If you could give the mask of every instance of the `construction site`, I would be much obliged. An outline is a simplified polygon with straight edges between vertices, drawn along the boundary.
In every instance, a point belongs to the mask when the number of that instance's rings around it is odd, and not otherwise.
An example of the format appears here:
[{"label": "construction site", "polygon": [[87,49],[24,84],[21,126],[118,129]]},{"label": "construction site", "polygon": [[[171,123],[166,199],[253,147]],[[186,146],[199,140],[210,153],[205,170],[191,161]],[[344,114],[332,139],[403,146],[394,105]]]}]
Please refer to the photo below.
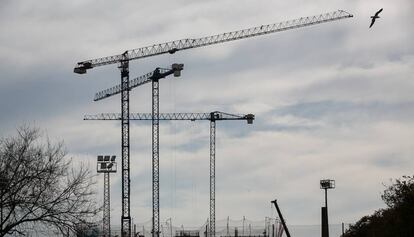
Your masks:
[{"label": "construction site", "polygon": [[[251,112],[243,115],[216,111],[204,113],[160,113],[160,82],[170,76],[180,77],[184,68],[184,63],[180,62],[174,63],[168,68],[156,67],[153,71],[137,77],[130,76],[129,65],[149,57],[165,54],[174,54],[186,50],[214,45],[249,38],[292,30],[324,23],[329,23],[353,17],[353,15],[343,10],[304,17],[277,23],[267,24],[245,29],[198,38],[188,38],[124,51],[122,54],[109,56],[78,62],[73,73],[84,74],[98,67],[116,65],[120,71],[120,83],[113,87],[96,93],[93,101],[99,101],[120,94],[121,99],[120,103],[121,113],[85,115],[84,120],[120,120],[121,154],[120,168],[122,179],[122,211],[120,236],[127,237],[139,235],[157,237],[166,235],[161,227],[160,216],[160,151],[160,137],[159,125],[162,120],[185,120],[189,121],[206,120],[210,121],[210,165],[209,169],[210,191],[209,212],[208,221],[198,230],[177,229],[170,226],[169,236],[206,236],[210,237],[221,236],[265,236],[280,237],[284,231],[290,237],[288,229],[278,208],[276,200],[272,201],[278,211],[279,220],[265,222],[258,231],[255,225],[253,230],[245,231],[245,224],[242,225],[242,232],[236,227],[230,232],[229,228],[224,232],[216,229],[216,170],[215,166],[216,160],[216,121],[245,120],[249,124],[253,124],[255,117]],[[134,120],[149,120],[152,124],[152,220],[151,228],[136,232],[136,226],[132,227],[130,214],[131,204],[130,188],[133,184],[130,177],[130,123]],[[115,156],[110,157],[100,155],[97,159],[97,172],[104,173],[104,198],[102,236],[111,236],[110,193],[110,173],[116,172]],[[130,94],[134,89],[148,83],[151,84],[152,98],[152,113],[130,113]],[[326,213],[326,227],[328,226]]]},{"label": "construction site", "polygon": [[370,0],[264,1],[236,0],[209,1],[163,0],[154,2],[126,0],[121,2],[89,0],[73,1],[5,1],[0,8],[0,69],[2,76],[0,85],[0,237],[338,237],[414,237],[413,176],[414,104],[412,76],[414,72],[414,28],[409,18],[414,8],[413,0],[379,1]]}]

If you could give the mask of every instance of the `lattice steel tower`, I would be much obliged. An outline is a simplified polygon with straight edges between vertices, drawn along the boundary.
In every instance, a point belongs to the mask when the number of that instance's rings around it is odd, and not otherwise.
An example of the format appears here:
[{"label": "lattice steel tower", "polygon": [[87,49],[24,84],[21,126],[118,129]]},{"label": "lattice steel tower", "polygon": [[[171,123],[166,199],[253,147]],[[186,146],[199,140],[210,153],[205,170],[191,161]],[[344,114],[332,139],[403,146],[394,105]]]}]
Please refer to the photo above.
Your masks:
[{"label": "lattice steel tower", "polygon": [[[246,120],[248,124],[252,124],[255,117],[253,114],[245,114],[247,115],[225,113],[223,112],[216,111],[209,113],[158,113],[158,120],[182,120],[191,121],[202,120],[206,120],[210,121],[210,189],[209,222],[208,235],[211,236],[215,235],[215,167],[215,160],[216,148],[215,144],[216,136],[216,121]],[[111,113],[102,113],[104,114],[92,115],[85,115],[84,120],[121,120],[121,114]],[[130,116],[130,120],[144,120],[148,121],[153,119],[153,115],[149,113],[132,113]]]},{"label": "lattice steel tower", "polygon": [[115,173],[117,169],[116,162],[115,163],[116,156],[112,156],[106,155],[105,156],[99,155],[97,158],[97,172],[100,173],[104,173],[104,194],[103,217],[103,226],[102,230],[103,234],[103,237],[110,237],[111,235],[110,220],[110,173]]},{"label": "lattice steel tower", "polygon": [[172,54],[178,51],[207,46],[232,41],[259,36],[324,23],[343,19],[353,17],[353,15],[343,10],[336,11],[312,16],[298,18],[296,19],[272,24],[262,25],[245,29],[199,38],[188,38],[134,49],[125,51],[124,53],[78,62],[74,69],[74,73],[84,74],[90,69],[101,66],[113,64],[119,64],[121,72],[121,88],[122,126],[121,133],[122,139],[121,144],[122,148],[122,206],[121,229],[122,237],[126,236],[130,237],[131,233],[130,200],[129,147],[129,91],[125,89],[128,88],[129,68],[129,61],[168,53]]},{"label": "lattice steel tower", "polygon": [[[159,80],[173,74],[175,77],[179,77],[183,68],[183,64],[172,64],[171,69],[157,68],[152,72],[146,74],[131,80],[126,83],[121,84],[99,92],[95,96],[95,101],[107,98],[120,93],[123,100],[122,107],[122,111],[128,110],[128,113],[126,112],[121,113],[120,119],[122,124],[122,138],[123,144],[122,149],[126,152],[124,157],[128,157],[128,162],[123,163],[123,171],[128,175],[122,176],[125,178],[124,182],[128,184],[123,186],[123,197],[125,197],[124,203],[128,204],[128,209],[124,208],[129,212],[129,150],[129,123],[130,119],[129,106],[129,94],[126,95],[124,101],[124,92],[132,90],[134,88],[147,83],[152,82],[152,112],[151,116],[152,124],[152,192],[153,218],[152,217],[153,226],[153,236],[159,236],[160,231],[159,198]],[[130,218],[128,222],[124,222],[130,226]],[[124,168],[124,163],[125,165],[125,171]],[[125,226],[124,231],[126,228],[126,224]]]}]

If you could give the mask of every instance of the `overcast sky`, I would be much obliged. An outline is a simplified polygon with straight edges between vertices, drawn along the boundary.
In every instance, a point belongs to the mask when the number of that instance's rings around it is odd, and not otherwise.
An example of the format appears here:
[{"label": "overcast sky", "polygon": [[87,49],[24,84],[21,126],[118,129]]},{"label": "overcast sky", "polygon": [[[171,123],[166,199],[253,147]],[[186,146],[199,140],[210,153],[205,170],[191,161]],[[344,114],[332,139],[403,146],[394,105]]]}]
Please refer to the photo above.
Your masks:
[{"label": "overcast sky", "polygon": [[[320,208],[323,204],[323,191],[319,189],[319,180],[325,178],[335,179],[337,187],[329,192],[330,223],[351,223],[383,206],[380,195],[389,179],[413,174],[414,140],[414,22],[412,15],[414,4],[413,0],[319,0],[309,1],[229,0],[213,1],[165,0],[117,1],[79,0],[67,1],[3,0],[0,7],[0,136],[14,135],[15,127],[27,122],[45,130],[51,138],[64,141],[70,156],[78,163],[83,162],[94,168],[97,154],[114,154],[120,157],[120,123],[107,121],[82,121],[83,115],[107,112],[120,112],[120,95],[93,103],[93,93],[119,84],[120,78],[116,65],[95,68],[84,75],[73,74],[75,62],[121,53],[126,50],[183,38],[199,37],[343,9],[354,14],[353,18],[249,39],[179,52],[173,55],[164,55],[131,62],[131,78],[174,63],[184,63],[185,67],[180,78],[171,77],[160,82],[161,112],[208,112],[217,110],[232,113],[255,113],[256,119],[252,126],[243,121],[217,122],[216,218],[263,220],[265,216],[276,216],[269,203],[276,197],[289,224],[320,224]],[[201,226],[208,217],[209,181],[209,122],[163,122],[160,130],[161,220],[172,217],[175,225]],[[135,222],[145,222],[151,219],[151,128],[148,122],[131,122],[131,214]],[[150,84],[131,90],[131,112],[151,112]],[[120,224],[120,171],[112,177],[112,223]],[[385,8],[374,26],[369,30],[370,17],[380,8]],[[100,181],[99,200],[103,185]]]}]

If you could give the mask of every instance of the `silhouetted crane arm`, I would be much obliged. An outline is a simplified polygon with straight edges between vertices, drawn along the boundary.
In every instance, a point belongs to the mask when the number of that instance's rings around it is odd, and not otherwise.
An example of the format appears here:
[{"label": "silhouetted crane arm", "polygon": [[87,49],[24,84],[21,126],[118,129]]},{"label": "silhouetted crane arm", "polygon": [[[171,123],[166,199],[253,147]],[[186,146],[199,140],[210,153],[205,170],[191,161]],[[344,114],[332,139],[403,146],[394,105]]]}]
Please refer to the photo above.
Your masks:
[{"label": "silhouetted crane arm", "polygon": [[168,53],[173,53],[182,50],[201,47],[236,40],[273,33],[298,28],[309,26],[342,19],[353,17],[353,15],[343,10],[339,10],[332,12],[313,16],[305,17],[273,24],[263,25],[241,30],[199,38],[190,38],[172,41],[171,42],[156,44],[150,46],[129,50],[123,54],[115,55],[78,62],[74,70],[75,73],[84,74],[87,70],[95,67],[118,63],[125,60],[133,60]]},{"label": "silhouetted crane arm", "polygon": [[285,221],[279,207],[277,203],[277,200],[276,199],[270,202],[273,203],[276,209],[282,224],[284,229],[286,233],[286,235],[287,237],[291,237],[291,236]]},{"label": "silhouetted crane arm", "polygon": [[[244,115],[240,114],[231,114],[217,111],[209,113],[159,113],[159,120],[188,120],[192,121],[199,120],[207,120],[211,121],[211,120],[215,121],[222,120],[246,120],[250,125],[255,118],[253,114],[248,114]],[[100,113],[102,114],[90,115],[85,115],[83,120],[121,120],[121,113]],[[129,120],[152,120],[152,113],[131,113]]]},{"label": "silhouetted crane arm", "polygon": [[[153,141],[153,146],[152,150],[153,154],[153,163],[154,165],[154,149],[157,153],[156,156],[158,157],[159,150],[158,145],[159,144],[158,133],[159,120],[188,120],[192,121],[199,120],[206,120],[210,121],[210,208],[209,229],[210,233],[215,233],[215,158],[216,150],[215,146],[216,136],[216,121],[223,120],[246,120],[248,124],[252,124],[255,116],[252,114],[240,115],[232,114],[216,111],[209,113],[158,113],[154,113],[154,109],[152,113],[138,113],[128,114],[128,125],[131,120],[143,120],[152,121]],[[88,115],[84,116],[84,120],[122,120],[122,114],[109,113],[108,114]],[[157,178],[153,178],[153,188],[154,184],[158,187],[154,193],[159,193],[159,157],[156,160],[156,165],[152,166],[157,168],[155,172],[153,168],[153,174],[155,173]],[[153,207],[153,216],[159,216],[159,203],[153,201],[153,203],[157,203],[157,205]],[[156,134],[156,142],[154,142],[154,121],[157,121]],[[153,221],[153,229],[158,228],[158,224]],[[156,194],[156,200],[159,200],[159,196]],[[154,148],[154,144],[156,144],[155,150]],[[153,232],[159,233],[159,231],[155,231]],[[216,235],[211,235],[209,236],[213,237]]]},{"label": "silhouetted crane arm", "polygon": [[[152,81],[151,80],[164,78],[172,74],[179,72],[184,69],[183,68],[183,64],[173,64],[171,68],[172,69],[158,68],[154,70],[154,71],[138,77],[133,79],[129,81],[129,85],[128,90],[130,90],[134,88]],[[98,92],[95,94],[94,101],[96,101],[104,99],[113,95],[121,93],[122,89],[120,84],[105,90]]]}]

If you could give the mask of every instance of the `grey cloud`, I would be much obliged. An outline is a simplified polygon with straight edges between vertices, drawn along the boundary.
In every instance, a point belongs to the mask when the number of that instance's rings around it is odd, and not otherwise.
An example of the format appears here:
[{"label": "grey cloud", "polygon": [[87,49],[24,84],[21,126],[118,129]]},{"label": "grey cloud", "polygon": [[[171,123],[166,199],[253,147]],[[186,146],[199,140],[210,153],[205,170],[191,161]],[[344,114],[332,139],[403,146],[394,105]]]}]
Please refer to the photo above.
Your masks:
[{"label": "grey cloud", "polygon": [[372,102],[363,102],[359,103],[355,102],[335,101],[331,101],[319,101],[296,104],[280,108],[274,111],[275,115],[288,115],[315,120],[327,120],[332,123],[339,123],[348,122],[348,123],[376,121],[381,120],[399,120],[410,121],[414,116],[414,112],[411,108],[414,106],[413,102],[394,103]]},{"label": "grey cloud", "polygon": [[[275,195],[283,201],[290,223],[314,223],[319,221],[320,191],[317,185],[320,177],[335,177],[339,184],[333,195],[332,209],[337,211],[333,221],[340,222],[343,215],[349,222],[381,206],[378,196],[382,180],[405,174],[410,166],[413,105],[411,76],[413,72],[412,22],[406,20],[413,6],[412,1],[400,0],[396,2],[350,1],[346,0],[305,2],[300,0],[291,2],[247,1],[163,1],[155,3],[148,1],[128,1],[121,4],[95,1],[4,1],[1,8],[0,56],[2,76],[0,83],[0,131],[3,136],[22,120],[36,121],[54,137],[62,138],[77,159],[93,159],[97,152],[119,153],[120,134],[118,122],[98,122],[82,121],[83,115],[105,112],[119,112],[119,96],[98,103],[91,100],[95,92],[119,84],[119,71],[115,65],[95,69],[82,76],[72,74],[73,66],[77,61],[120,53],[124,50],[187,37],[199,37],[343,8],[356,15],[353,19],[241,41],[131,62],[131,78],[175,62],[181,62],[186,65],[182,78],[161,81],[161,108],[163,112],[207,112],[217,110],[233,113],[256,113],[256,123],[247,126],[244,121],[217,123],[218,218],[230,215],[247,215],[258,220],[268,213],[269,202]],[[208,123],[194,125],[166,123],[161,126],[162,182],[162,218],[175,212],[176,220],[196,225],[205,221],[208,211]],[[150,219],[150,124],[134,122],[131,128],[133,197],[132,214],[139,220]],[[150,89],[149,85],[131,90],[131,112],[150,112]],[[120,171],[113,178],[113,223],[119,224],[120,208]],[[366,21],[375,5],[381,5],[386,13],[374,30],[367,31]],[[350,198],[349,192],[359,194]]]}]

